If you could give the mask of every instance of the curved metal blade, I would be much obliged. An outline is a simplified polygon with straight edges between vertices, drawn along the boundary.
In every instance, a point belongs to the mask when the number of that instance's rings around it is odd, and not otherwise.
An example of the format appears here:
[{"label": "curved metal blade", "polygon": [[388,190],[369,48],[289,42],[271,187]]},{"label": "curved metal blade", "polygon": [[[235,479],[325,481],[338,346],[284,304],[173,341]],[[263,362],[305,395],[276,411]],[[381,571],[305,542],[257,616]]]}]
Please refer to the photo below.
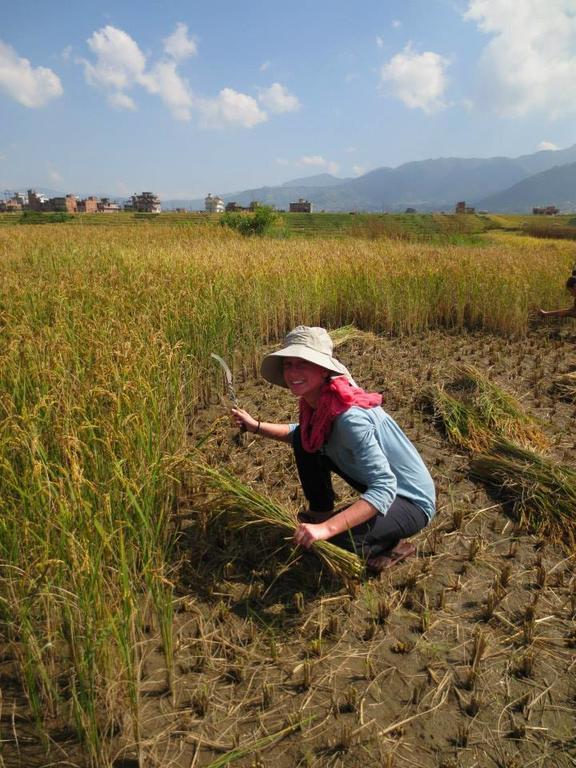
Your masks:
[{"label": "curved metal blade", "polygon": [[233,379],[231,371],[224,359],[215,353],[211,353],[211,357],[217,361],[222,368],[224,372],[228,394],[230,398],[234,404],[236,408],[240,407],[234,387],[233,383]]}]

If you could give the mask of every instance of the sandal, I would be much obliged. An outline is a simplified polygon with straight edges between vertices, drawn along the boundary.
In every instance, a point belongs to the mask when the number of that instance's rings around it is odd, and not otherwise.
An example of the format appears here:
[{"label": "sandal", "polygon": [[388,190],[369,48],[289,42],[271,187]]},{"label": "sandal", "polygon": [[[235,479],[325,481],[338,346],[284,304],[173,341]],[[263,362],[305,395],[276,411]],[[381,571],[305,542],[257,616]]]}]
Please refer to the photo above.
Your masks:
[{"label": "sandal", "polygon": [[416,546],[408,542],[400,541],[394,549],[389,551],[387,555],[382,555],[372,558],[367,558],[367,565],[370,570],[379,573],[397,564],[416,553]]}]

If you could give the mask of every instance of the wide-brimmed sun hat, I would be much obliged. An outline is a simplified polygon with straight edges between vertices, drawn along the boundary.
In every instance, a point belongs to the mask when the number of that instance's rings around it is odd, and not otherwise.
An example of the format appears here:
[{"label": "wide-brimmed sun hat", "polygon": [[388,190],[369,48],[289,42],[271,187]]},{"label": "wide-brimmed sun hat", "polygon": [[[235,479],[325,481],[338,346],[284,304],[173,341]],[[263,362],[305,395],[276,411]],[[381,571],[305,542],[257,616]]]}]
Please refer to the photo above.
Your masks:
[{"label": "wide-brimmed sun hat", "polygon": [[320,327],[298,326],[286,335],[280,349],[267,355],[263,360],[261,366],[261,376],[271,383],[288,389],[284,380],[283,369],[283,358],[293,357],[302,359],[325,368],[334,376],[345,375],[354,384],[353,380],[347,368],[332,356],[333,348],[333,343],[327,331]]}]

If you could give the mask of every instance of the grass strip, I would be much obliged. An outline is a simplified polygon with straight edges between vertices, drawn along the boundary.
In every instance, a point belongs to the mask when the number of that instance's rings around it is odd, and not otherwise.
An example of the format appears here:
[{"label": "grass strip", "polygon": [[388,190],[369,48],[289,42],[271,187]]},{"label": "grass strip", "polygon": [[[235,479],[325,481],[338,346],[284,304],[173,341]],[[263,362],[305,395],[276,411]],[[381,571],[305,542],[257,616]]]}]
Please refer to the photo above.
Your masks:
[{"label": "grass strip", "polygon": [[[223,469],[211,467],[202,460],[193,461],[192,467],[196,483],[201,491],[210,496],[210,507],[214,515],[225,515],[229,525],[237,529],[242,529],[250,525],[257,525],[276,528],[285,533],[292,535],[297,524],[295,514],[239,480],[235,476]],[[312,550],[332,573],[345,581],[361,578],[365,570],[362,560],[355,554],[325,541],[314,543]]]},{"label": "grass strip", "polygon": [[553,541],[563,544],[573,551],[576,545],[576,534],[573,514],[576,509],[576,470],[505,440],[498,440],[492,447],[491,452],[477,456],[472,460],[470,469],[472,478],[483,482],[496,489],[497,493],[512,502],[514,511],[521,524]]}]

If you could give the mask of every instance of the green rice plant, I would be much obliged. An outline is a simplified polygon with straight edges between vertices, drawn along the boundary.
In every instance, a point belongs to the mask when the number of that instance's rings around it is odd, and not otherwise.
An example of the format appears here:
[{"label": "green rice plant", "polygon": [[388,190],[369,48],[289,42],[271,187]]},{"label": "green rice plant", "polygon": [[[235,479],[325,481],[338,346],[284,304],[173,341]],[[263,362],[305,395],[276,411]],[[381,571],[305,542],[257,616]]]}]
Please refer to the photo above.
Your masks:
[{"label": "green rice plant", "polygon": [[458,365],[453,367],[449,380],[443,384],[431,387],[423,395],[423,402],[432,408],[435,417],[441,424],[451,442],[474,453],[488,450],[495,440],[500,437],[516,441],[521,444],[544,450],[550,443],[535,420],[528,415],[514,397],[492,382],[472,365]]},{"label": "green rice plant", "polygon": [[[210,507],[214,515],[220,516],[225,515],[227,525],[233,528],[240,529],[253,525],[275,528],[291,537],[297,524],[295,514],[268,497],[258,492],[224,469],[211,467],[199,458],[191,460],[190,467],[199,492],[208,494]],[[318,541],[313,545],[312,550],[326,567],[335,575],[346,581],[360,578],[364,572],[364,564],[357,555],[325,541]]]},{"label": "green rice plant", "polygon": [[576,370],[553,377],[550,387],[551,392],[559,395],[560,398],[572,403],[576,402]]},{"label": "green rice plant", "polygon": [[472,478],[488,484],[500,495],[512,503],[513,509],[521,524],[540,535],[562,544],[573,551],[576,545],[576,530],[574,524],[574,511],[576,507],[576,470],[501,438],[493,444],[490,452],[477,456],[472,460],[470,470]]},{"label": "green rice plant", "polygon": [[[185,470],[190,414],[210,401],[218,372],[209,360],[212,350],[255,371],[263,346],[276,341],[295,325],[355,326],[360,331],[403,335],[436,328],[481,329],[512,337],[526,334],[530,307],[553,306],[562,299],[564,275],[576,258],[576,245],[568,241],[545,242],[525,237],[491,234],[482,247],[474,248],[394,240],[318,235],[314,240],[247,240],[217,225],[217,217],[159,217],[144,220],[121,214],[117,217],[76,217],[70,223],[0,227],[0,618],[2,631],[16,660],[20,684],[41,732],[54,712],[77,732],[90,765],[107,765],[106,726],[128,708],[137,712],[138,648],[149,625],[160,635],[170,685],[172,661],[173,515]],[[60,696],[61,681],[69,697]],[[436,222],[443,232],[449,222]]]}]

